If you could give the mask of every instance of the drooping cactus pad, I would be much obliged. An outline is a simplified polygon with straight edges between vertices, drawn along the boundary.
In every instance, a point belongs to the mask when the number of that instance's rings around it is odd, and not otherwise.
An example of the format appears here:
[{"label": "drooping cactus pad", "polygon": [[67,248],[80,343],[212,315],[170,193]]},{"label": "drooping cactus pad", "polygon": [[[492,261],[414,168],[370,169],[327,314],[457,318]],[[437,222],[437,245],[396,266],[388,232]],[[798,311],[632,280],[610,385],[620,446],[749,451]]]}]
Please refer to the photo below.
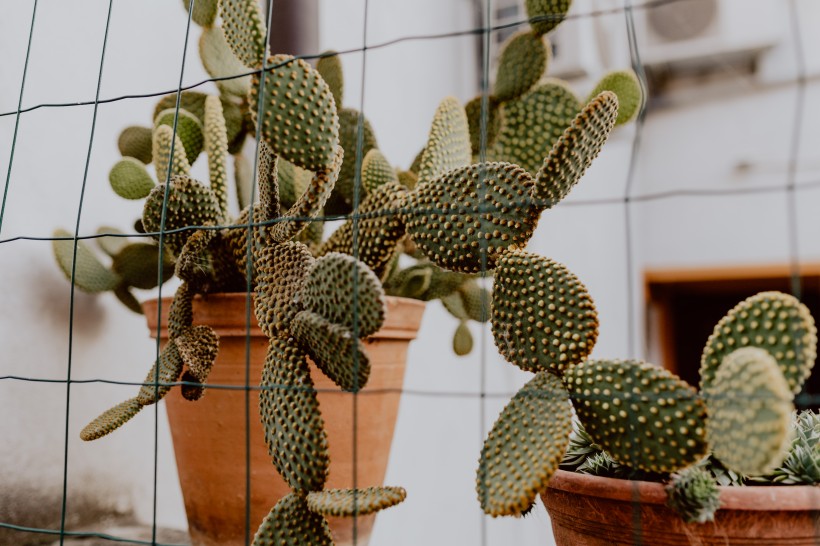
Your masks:
[{"label": "drooping cactus pad", "polygon": [[305,61],[284,55],[276,55],[268,59],[268,66],[272,67],[264,72],[264,80],[258,73],[253,75],[249,102],[253,105],[261,104],[261,121],[256,107],[250,109],[252,119],[258,126],[262,138],[266,140],[275,154],[296,165],[312,171],[325,171],[331,169],[337,155],[336,149],[339,141],[339,121],[334,100],[327,85],[318,73]]},{"label": "drooping cactus pad", "polygon": [[261,524],[254,537],[252,546],[333,546],[333,542],[329,527],[324,517],[310,510],[303,493],[291,493],[281,498]]},{"label": "drooping cactus pad", "polygon": [[[120,277],[103,265],[84,241],[77,240],[76,264],[74,278],[75,285],[83,291],[93,293],[106,291],[114,289],[121,281]],[[74,259],[74,243],[72,234],[65,230],[57,229],[53,234],[52,248],[58,264],[67,278],[71,281],[72,266]]]},{"label": "drooping cactus pad", "polygon": [[149,405],[155,403],[161,399],[170,391],[171,387],[170,383],[176,382],[179,378],[182,372],[183,366],[183,362],[175,343],[167,343],[161,352],[151,369],[146,376],[141,387],[137,398],[142,405]]},{"label": "drooping cactus pad", "polygon": [[615,93],[604,91],[594,99],[577,115],[552,148],[537,174],[533,197],[537,205],[542,208],[550,208],[564,198],[580,179],[600,151],[614,125],[618,110],[618,102]]},{"label": "drooping cactus pad", "polygon": [[91,441],[104,436],[117,429],[136,415],[142,409],[143,405],[135,398],[131,398],[107,410],[83,428],[80,434],[81,439],[85,441]]},{"label": "drooping cactus pad", "polygon": [[770,472],[782,463],[791,439],[792,399],[793,395],[774,358],[765,350],[754,347],[742,347],[725,356],[708,390],[705,394],[709,416],[707,427],[709,443],[713,453],[727,468],[746,475],[762,475]]},{"label": "drooping cactus pad", "polygon": [[514,245],[524,247],[532,235],[538,219],[538,211],[531,205],[529,196],[534,183],[530,175],[518,166],[505,163],[485,163],[472,165],[453,170],[435,180],[419,186],[408,198],[407,211],[405,218],[408,233],[428,258],[441,267],[455,271],[474,273],[493,269],[500,253]]},{"label": "drooping cactus pad", "polygon": [[530,24],[536,34],[541,35],[548,33],[564,20],[573,0],[526,0],[526,9]]},{"label": "drooping cactus pad", "polygon": [[597,312],[593,301],[586,288],[571,271],[561,264],[545,257],[518,250],[508,252],[499,259],[494,278],[493,301],[491,319],[493,336],[500,353],[510,362],[528,371],[548,370],[560,376],[568,366],[582,361],[591,353],[598,336]]},{"label": "drooping cactus pad", "polygon": [[134,157],[144,164],[148,164],[152,162],[152,129],[148,127],[130,126],[123,130],[118,139],[118,148],[122,156],[127,157]]},{"label": "drooping cactus pad", "polygon": [[417,174],[419,183],[433,180],[454,169],[468,165],[471,160],[471,152],[469,126],[464,108],[456,98],[448,97],[441,101],[436,110],[426,145],[420,157]]},{"label": "drooping cactus pad", "polygon": [[267,444],[275,466],[290,487],[297,490],[314,491],[323,489],[327,477],[329,460],[326,434],[307,360],[307,355],[291,341],[273,337],[270,343],[263,371],[260,395],[260,411]]},{"label": "drooping cactus pad", "polygon": [[498,70],[493,91],[494,97],[500,101],[506,101],[519,97],[531,89],[539,80],[547,68],[548,52],[542,36],[529,31],[530,30],[520,31],[509,38],[502,47]]},{"label": "drooping cactus pad", "polygon": [[652,472],[673,472],[695,463],[706,453],[706,406],[694,389],[665,369],[635,360],[589,360],[569,367],[564,374],[564,383],[569,390],[578,417],[591,437],[617,461],[636,469]]},{"label": "drooping cactus pad", "polygon": [[361,489],[334,489],[308,493],[307,498],[307,504],[311,511],[324,516],[349,517],[368,515],[401,503],[406,497],[406,491],[403,487],[378,486]]},{"label": "drooping cactus pad", "polygon": [[218,353],[219,337],[211,327],[206,325],[198,325],[190,328],[174,340],[181,358],[187,367],[200,383],[205,383]]},{"label": "drooping cactus pad", "polygon": [[132,157],[124,157],[114,165],[109,173],[109,181],[113,190],[118,195],[126,199],[141,199],[147,196],[150,191],[156,184],[142,162]]},{"label": "drooping cactus pad", "polygon": [[[124,247],[112,258],[112,270],[129,286],[141,289],[152,289],[158,285],[159,265],[160,258],[157,244],[141,243],[131,243]],[[170,279],[174,272],[174,263],[168,254],[164,253],[162,261],[162,269],[161,274],[163,282]]]},{"label": "drooping cactus pad", "polygon": [[589,96],[590,101],[604,91],[610,91],[616,94],[618,99],[618,115],[614,125],[620,126],[633,120],[639,112],[643,102],[643,94],[640,83],[635,73],[631,70],[621,70],[612,72],[604,76],[598,83]]},{"label": "drooping cactus pad", "polygon": [[266,46],[265,42],[267,31],[264,17],[259,4],[256,0],[219,0],[219,6],[226,40],[234,54],[246,67],[255,69],[261,67],[265,56]]},{"label": "drooping cactus pad", "polygon": [[755,346],[765,350],[776,360],[793,394],[799,392],[805,380],[810,374],[817,355],[817,329],[808,308],[792,296],[778,292],[762,292],[741,302],[719,321],[707,342],[701,358],[701,390],[708,394],[711,388],[717,369],[728,354],[741,347]]},{"label": "drooping cactus pad", "polygon": [[484,443],[477,473],[477,490],[479,501],[484,512],[492,516],[519,515],[530,507],[559,465],[568,443],[572,425],[572,412],[567,391],[556,376],[547,372],[540,372],[521,389],[506,406],[498,418]]}]

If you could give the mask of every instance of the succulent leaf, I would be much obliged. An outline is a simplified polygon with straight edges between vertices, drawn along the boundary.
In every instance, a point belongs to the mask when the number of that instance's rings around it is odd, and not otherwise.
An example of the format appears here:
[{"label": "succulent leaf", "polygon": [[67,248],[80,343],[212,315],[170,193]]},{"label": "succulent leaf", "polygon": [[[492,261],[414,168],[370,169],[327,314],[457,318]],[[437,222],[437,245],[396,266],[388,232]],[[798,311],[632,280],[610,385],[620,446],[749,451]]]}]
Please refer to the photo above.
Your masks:
[{"label": "succulent leaf", "polygon": [[266,49],[265,43],[267,32],[265,21],[258,0],[220,0],[219,3],[225,38],[227,43],[234,54],[247,68],[256,69],[262,67]]},{"label": "succulent leaf", "polygon": [[547,68],[549,52],[541,35],[527,30],[517,32],[508,39],[502,46],[493,94],[498,101],[507,101],[519,97],[531,89],[539,80]]},{"label": "succulent leaf", "polygon": [[360,489],[333,489],[308,493],[306,500],[309,508],[312,512],[325,516],[340,517],[352,517],[372,514],[400,503],[406,498],[405,488],[392,486],[377,486]]},{"label": "succulent leaf", "polygon": [[385,157],[379,150],[374,148],[367,152],[362,162],[362,186],[366,194],[370,194],[382,185],[390,182],[394,182],[398,183],[398,178],[395,171]]},{"label": "succulent leaf", "polygon": [[[94,293],[112,290],[120,284],[121,278],[101,263],[89,246],[83,240],[77,240],[76,263],[74,274],[74,282],[77,287],[86,292]],[[53,234],[52,248],[57,262],[66,277],[71,281],[72,265],[74,261],[74,244],[73,235],[66,230],[56,229]]]},{"label": "succulent leaf", "polygon": [[454,353],[458,356],[464,356],[470,353],[473,347],[473,338],[466,321],[461,320],[453,336],[452,344]]},{"label": "succulent leaf", "polygon": [[142,408],[142,404],[135,398],[131,398],[107,410],[84,427],[80,434],[80,438],[85,441],[95,440],[112,432],[120,427],[136,415]]},{"label": "succulent leaf", "polygon": [[181,358],[189,370],[200,383],[205,383],[218,353],[219,343],[219,337],[211,327],[206,325],[198,325],[190,328],[174,340]]},{"label": "succulent leaf", "polygon": [[253,188],[255,181],[253,177],[253,167],[248,158],[241,154],[236,154],[234,157],[234,173],[235,187],[239,208],[243,210],[249,207]]},{"label": "succulent leaf", "polygon": [[227,130],[221,100],[215,96],[208,96],[205,101],[204,118],[204,147],[208,161],[210,188],[218,200],[223,215],[228,216],[228,199],[226,158],[228,151]]},{"label": "succulent leaf", "polygon": [[215,82],[222,93],[244,98],[249,93],[251,80],[250,75],[239,76],[247,73],[248,69],[234,54],[227,42],[222,28],[218,26],[204,29],[199,41],[199,48],[200,58],[205,69],[210,76],[214,79],[232,77],[228,79],[222,79]]},{"label": "succulent leaf", "polygon": [[458,290],[463,300],[464,308],[469,318],[478,322],[487,322],[490,317],[492,298],[491,294],[488,290],[481,286],[474,280],[470,279],[459,286]]},{"label": "succulent leaf", "polygon": [[109,181],[114,192],[123,198],[132,200],[141,199],[147,196],[150,191],[156,184],[142,162],[132,157],[124,157],[114,165],[109,173]]},{"label": "succulent leaf", "polygon": [[153,131],[150,127],[130,126],[122,131],[118,139],[118,148],[122,156],[136,158],[144,164],[148,164],[152,162]]},{"label": "succulent leaf", "polygon": [[[243,110],[239,105],[225,97],[221,97],[220,100],[222,104],[229,144],[229,153],[235,154],[240,151],[246,135],[245,119],[243,115]],[[188,111],[198,118],[204,126],[205,99],[210,95],[193,91],[182,91],[179,97],[179,108]],[[165,96],[159,101],[154,110],[154,119],[162,111],[170,108],[176,110],[177,100],[177,94],[171,94]]]},{"label": "succulent leaf", "polygon": [[334,543],[327,523],[324,517],[310,510],[302,493],[291,493],[280,499],[266,517],[255,534],[252,546],[333,546]]},{"label": "succulent leaf", "polygon": [[454,169],[467,166],[471,160],[471,150],[468,120],[464,108],[455,97],[447,97],[441,102],[436,110],[426,145],[421,156],[417,171],[419,183],[433,180]]},{"label": "succulent leaf", "polygon": [[[377,147],[376,137],[370,122],[357,110],[349,108],[342,108],[338,111],[339,119],[339,145],[343,148],[345,160],[342,164],[337,184],[328,206],[330,214],[347,214],[352,211],[352,207],[355,201],[354,192],[357,161],[362,162],[364,157],[373,149]],[[358,149],[360,115],[361,119],[362,142],[361,147],[361,159],[357,157]]]},{"label": "succulent leaf", "polygon": [[480,155],[482,141],[481,137],[482,125],[482,116],[486,115],[487,119],[486,123],[486,137],[484,145],[486,150],[491,149],[501,128],[502,122],[502,111],[499,101],[492,96],[488,97],[485,114],[482,96],[477,96],[469,101],[465,106],[465,111],[468,121],[472,156],[476,157]]}]

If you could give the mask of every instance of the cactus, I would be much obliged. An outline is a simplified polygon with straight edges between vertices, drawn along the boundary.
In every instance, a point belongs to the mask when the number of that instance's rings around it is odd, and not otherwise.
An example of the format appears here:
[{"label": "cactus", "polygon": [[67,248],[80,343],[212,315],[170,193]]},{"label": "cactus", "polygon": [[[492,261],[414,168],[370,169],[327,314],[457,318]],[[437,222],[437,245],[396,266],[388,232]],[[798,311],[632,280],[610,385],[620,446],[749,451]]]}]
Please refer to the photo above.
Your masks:
[{"label": "cactus", "polygon": [[[176,119],[176,135],[182,144],[182,149],[189,165],[192,165],[201,152],[204,144],[203,125],[196,116],[181,107],[178,111],[174,108],[170,108],[162,111],[155,117],[154,124],[155,129],[163,125],[167,126],[173,130]],[[163,168],[157,171],[159,176],[165,173]]]},{"label": "cactus", "polygon": [[673,477],[672,482],[666,487],[667,495],[667,505],[678,513],[686,523],[703,523],[714,520],[714,514],[720,506],[719,491],[716,482],[709,472],[698,466],[694,466],[684,470]]},{"label": "cactus", "polygon": [[547,68],[549,52],[542,37],[529,30],[523,30],[510,37],[502,47],[502,51],[499,61],[499,66],[493,91],[494,97],[499,101],[504,102],[521,96],[535,85]]},{"label": "cactus", "polygon": [[406,491],[400,487],[391,487],[371,487],[359,490],[349,489],[336,489],[307,493],[307,504],[311,511],[325,516],[350,517],[357,515],[367,515],[395,505],[403,501],[406,497]]},{"label": "cactus", "polygon": [[320,515],[310,510],[305,496],[298,493],[290,493],[279,501],[264,520],[255,534],[253,544],[257,546],[331,546],[333,542],[326,520]]},{"label": "cactus", "polygon": [[537,35],[542,35],[548,33],[564,20],[570,7],[572,0],[526,0],[526,9],[530,24]]},{"label": "cactus", "polygon": [[152,162],[152,136],[153,130],[147,127],[131,126],[123,130],[118,139],[118,148],[122,156],[127,157],[132,157],[139,160],[144,164],[148,164]]},{"label": "cactus", "polygon": [[123,159],[116,163],[109,173],[109,181],[114,192],[126,199],[141,199],[146,197],[156,184],[142,162],[132,157],[123,157]]},{"label": "cactus", "polygon": [[234,54],[227,42],[223,29],[217,26],[203,29],[199,42],[199,52],[204,68],[212,78],[217,79],[216,84],[222,93],[240,97],[246,96],[250,89],[251,76],[245,75],[249,70]]}]

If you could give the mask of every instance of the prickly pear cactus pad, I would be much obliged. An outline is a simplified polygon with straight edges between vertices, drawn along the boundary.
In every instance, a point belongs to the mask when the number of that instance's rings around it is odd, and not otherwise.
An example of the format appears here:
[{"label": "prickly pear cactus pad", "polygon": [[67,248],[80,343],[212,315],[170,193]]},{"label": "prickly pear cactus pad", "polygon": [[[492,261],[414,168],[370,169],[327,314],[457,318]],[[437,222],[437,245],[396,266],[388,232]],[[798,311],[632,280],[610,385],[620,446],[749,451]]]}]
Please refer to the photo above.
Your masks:
[{"label": "prickly pear cactus pad", "polygon": [[167,126],[173,130],[175,117],[176,119],[176,134],[183,146],[186,156],[189,165],[193,163],[202,151],[204,144],[203,126],[197,117],[193,114],[181,108],[177,113],[175,107],[161,111],[157,116],[154,121],[155,128],[163,125]]},{"label": "prickly pear cactus pad", "polygon": [[536,34],[541,35],[548,33],[564,20],[573,0],[526,0],[526,9],[530,24]]},{"label": "prickly pear cactus pad", "polygon": [[307,355],[291,341],[275,338],[270,343],[263,371],[260,395],[260,410],[266,441],[276,469],[293,490],[316,491],[323,488],[327,477],[329,460],[326,434],[307,360]]},{"label": "prickly pear cactus pad", "polygon": [[485,149],[491,149],[500,130],[502,122],[502,110],[498,101],[492,96],[488,97],[486,109],[486,114],[482,111],[483,105],[482,96],[477,96],[469,101],[465,106],[465,110],[468,120],[471,150],[473,156],[476,157],[480,154],[482,143],[482,127],[481,122],[482,116],[486,115],[487,119],[486,124],[486,139],[484,143]]},{"label": "prickly pear cactus pad", "polygon": [[557,80],[548,80],[533,88],[530,92],[517,99],[508,102],[504,105],[502,126],[489,157],[519,165],[530,173],[534,175],[542,165],[545,156],[581,109],[579,100],[564,82]]},{"label": "prickly pear cactus pad", "polygon": [[219,203],[223,216],[228,214],[227,171],[225,162],[228,151],[227,131],[221,100],[215,96],[210,96],[205,100],[204,119],[204,147],[207,154],[210,186]]},{"label": "prickly pear cactus pad", "polygon": [[754,347],[742,347],[725,356],[705,396],[709,414],[707,432],[710,446],[715,456],[729,469],[747,475],[762,475],[770,472],[780,465],[787,454],[791,439],[792,399],[793,395],[774,358],[765,350]]},{"label": "prickly pear cactus pad", "polygon": [[396,505],[406,499],[406,491],[403,487],[379,486],[360,489],[334,489],[308,493],[307,498],[307,504],[311,511],[324,516],[345,517],[351,517],[371,514]]},{"label": "prickly pear cactus pad", "polygon": [[91,441],[104,436],[117,429],[136,415],[142,409],[143,405],[135,398],[131,398],[113,407],[106,411],[84,427],[80,434],[81,439],[85,441]]},{"label": "prickly pear cactus pad", "polygon": [[381,185],[391,182],[398,182],[397,174],[385,157],[378,149],[371,149],[364,157],[362,161],[362,186],[367,194],[371,193],[377,189]]},{"label": "prickly pear cactus pad", "polygon": [[219,5],[226,41],[236,57],[247,67],[255,69],[261,67],[265,56],[266,46],[265,42],[267,31],[265,22],[258,0],[220,0]]},{"label": "prickly pear cactus pad", "polygon": [[[191,17],[196,24],[207,28],[213,24],[218,12],[218,0],[193,0],[193,14],[192,12]],[[181,1],[187,12],[192,4],[192,0],[183,0]]]},{"label": "prickly pear cactus pad", "polygon": [[776,360],[791,390],[795,394],[799,392],[805,380],[810,374],[817,356],[817,329],[808,308],[792,296],[778,292],[761,292],[741,302],[719,321],[707,342],[701,357],[701,391],[709,394],[718,368],[728,354],[741,347],[755,346],[765,350]]},{"label": "prickly pear cactus pad", "polygon": [[326,51],[317,61],[316,68],[319,73],[327,83],[331,91],[338,111],[343,108],[344,85],[344,78],[342,65],[340,56],[335,51]]},{"label": "prickly pear cactus pad", "polygon": [[618,116],[615,122],[616,127],[634,120],[639,112],[643,102],[643,94],[640,83],[635,73],[631,70],[622,70],[609,73],[600,80],[589,96],[589,100],[593,99],[603,91],[611,91],[617,95],[619,107]]},{"label": "prickly pear cactus pad", "polygon": [[[151,289],[157,287],[159,259],[159,249],[156,244],[142,243],[131,243],[124,247],[112,258],[112,270],[129,286],[141,289]],[[162,281],[170,279],[174,273],[174,263],[165,252],[162,262]]]},{"label": "prickly pear cactus pad", "polygon": [[614,126],[618,111],[618,101],[616,95],[609,91],[604,91],[590,102],[573,120],[554,145],[537,174],[533,197],[538,206],[544,208],[551,208],[566,196],[579,180],[600,151]]},{"label": "prickly pear cactus pad", "polygon": [[[354,191],[357,161],[361,161],[357,157],[358,145],[360,112],[350,108],[343,108],[338,111],[339,119],[339,144],[343,147],[345,160],[342,165],[336,189],[329,205],[333,205],[336,209],[327,211],[333,214],[346,214],[351,212],[354,201]],[[362,138],[361,150],[362,158],[371,150],[377,147],[377,142],[373,128],[367,118],[362,118],[361,130]]]},{"label": "prickly pear cactus pad", "polygon": [[181,358],[183,362],[200,383],[205,383],[218,352],[219,337],[211,327],[206,325],[198,325],[190,328],[174,340]]},{"label": "prickly pear cactus pad", "polygon": [[152,129],[148,127],[130,126],[123,130],[118,139],[118,148],[122,156],[136,158],[144,164],[148,164],[152,162]]},{"label": "prickly pear cactus pad", "polygon": [[257,265],[255,312],[259,324],[264,334],[271,338],[281,335],[288,331],[291,321],[303,308],[300,298],[300,292],[307,276],[308,271],[314,260],[306,246],[297,242],[288,242],[264,248],[258,256]]},{"label": "prickly pear cactus pad", "polygon": [[542,37],[528,30],[520,31],[509,38],[502,47],[498,70],[493,91],[495,98],[502,102],[521,96],[533,87],[541,77],[547,68],[548,52]]},{"label": "prickly pear cactus pad", "polygon": [[299,492],[289,494],[281,499],[266,517],[254,536],[253,546],[334,546],[330,530],[326,521],[323,516],[310,510],[304,494]]},{"label": "prickly pear cactus pad", "polygon": [[631,360],[589,360],[569,367],[564,374],[564,383],[570,392],[577,415],[591,438],[617,461],[636,469],[652,472],[673,472],[693,464],[706,454],[706,406],[693,388],[666,370],[643,362]]},{"label": "prickly pear cactus pad", "polygon": [[548,370],[561,376],[568,366],[582,361],[591,353],[598,336],[598,319],[594,302],[584,286],[571,271],[561,264],[545,257],[515,249],[501,256],[497,264],[494,281],[491,323],[493,336],[500,353],[510,362],[527,371]]},{"label": "prickly pear cactus pad", "polygon": [[[86,292],[95,293],[114,289],[121,281],[120,277],[103,265],[84,241],[77,239],[76,264],[74,275],[74,282],[77,287]],[[52,248],[57,262],[67,279],[71,280],[72,266],[74,259],[74,244],[73,235],[67,231],[58,228],[53,234]]]},{"label": "prickly pear cactus pad", "polygon": [[132,200],[145,198],[156,184],[142,162],[132,157],[124,157],[114,165],[109,173],[109,181],[114,192],[123,198]]},{"label": "prickly pear cactus pad", "polygon": [[239,76],[248,72],[248,68],[235,56],[227,42],[222,27],[211,27],[203,30],[199,42],[199,53],[204,68],[212,78],[228,78],[216,81],[216,84],[222,93],[243,97],[249,92],[251,79],[249,75]]},{"label": "prickly pear cactus pad", "polygon": [[409,195],[405,219],[408,234],[429,259],[443,268],[466,273],[476,273],[494,268],[499,254],[512,246],[524,246],[530,239],[538,221],[538,210],[531,205],[529,196],[534,184],[530,175],[518,166],[505,163],[485,163],[471,165],[453,170],[430,182],[421,185]]},{"label": "prickly pear cactus pad", "polygon": [[339,139],[339,121],[334,100],[328,86],[316,70],[303,60],[284,55],[269,57],[267,66],[273,67],[264,71],[264,81],[258,73],[253,74],[249,103],[261,107],[261,121],[256,107],[250,107],[252,119],[275,154],[298,166],[314,172],[329,170],[335,161]]},{"label": "prickly pear cactus pad", "polygon": [[431,181],[456,168],[467,166],[471,160],[471,152],[469,126],[465,110],[457,99],[453,97],[447,97],[439,105],[435,113],[427,143],[421,155],[417,173],[419,183]]},{"label": "prickly pear cactus pad", "polygon": [[454,353],[458,356],[464,356],[470,353],[473,347],[473,338],[466,321],[461,320],[454,334],[452,342],[452,346]]},{"label": "prickly pear cactus pad", "polygon": [[158,180],[163,181],[169,176],[182,175],[187,175],[190,170],[190,165],[187,159],[186,152],[183,144],[178,135],[174,135],[172,128],[163,124],[157,126],[154,131],[153,140],[153,156],[155,171]]},{"label": "prickly pear cactus pad", "polygon": [[476,484],[479,501],[484,512],[493,516],[520,515],[531,506],[537,495],[545,486],[559,465],[568,444],[572,426],[572,412],[568,393],[556,376],[547,372],[540,372],[521,389],[504,409],[496,421],[485,442],[481,453]]},{"label": "prickly pear cactus pad", "polygon": [[[240,106],[227,98],[221,96],[220,100],[222,104],[229,144],[229,153],[239,153],[246,134],[244,124],[243,110]],[[183,91],[179,97],[180,107],[193,114],[204,124],[204,112],[205,104],[208,94],[192,91]],[[177,100],[177,94],[171,94],[163,97],[158,103],[154,110],[154,118],[163,110],[170,108],[176,108]]]},{"label": "prickly pear cactus pad", "polygon": [[142,405],[150,405],[160,400],[170,391],[171,387],[170,383],[176,382],[182,373],[183,365],[183,361],[175,344],[169,342],[163,349],[151,369],[146,376],[141,387],[137,398]]}]

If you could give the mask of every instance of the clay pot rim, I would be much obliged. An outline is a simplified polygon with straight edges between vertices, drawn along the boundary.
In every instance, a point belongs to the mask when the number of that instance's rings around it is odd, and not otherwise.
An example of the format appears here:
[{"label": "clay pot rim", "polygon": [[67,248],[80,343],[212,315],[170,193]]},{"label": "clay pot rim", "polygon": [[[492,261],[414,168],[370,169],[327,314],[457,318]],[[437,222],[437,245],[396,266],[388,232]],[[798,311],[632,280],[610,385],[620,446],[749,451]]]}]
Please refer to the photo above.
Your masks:
[{"label": "clay pot rim", "polygon": [[[721,507],[725,509],[742,510],[764,510],[797,511],[820,510],[820,488],[812,485],[793,485],[771,486],[719,486]],[[558,470],[549,481],[545,494],[551,489],[561,490],[569,493],[594,497],[600,497],[629,502],[638,502],[652,504],[666,504],[666,496],[664,484],[652,482],[602,477],[568,471]]]}]

